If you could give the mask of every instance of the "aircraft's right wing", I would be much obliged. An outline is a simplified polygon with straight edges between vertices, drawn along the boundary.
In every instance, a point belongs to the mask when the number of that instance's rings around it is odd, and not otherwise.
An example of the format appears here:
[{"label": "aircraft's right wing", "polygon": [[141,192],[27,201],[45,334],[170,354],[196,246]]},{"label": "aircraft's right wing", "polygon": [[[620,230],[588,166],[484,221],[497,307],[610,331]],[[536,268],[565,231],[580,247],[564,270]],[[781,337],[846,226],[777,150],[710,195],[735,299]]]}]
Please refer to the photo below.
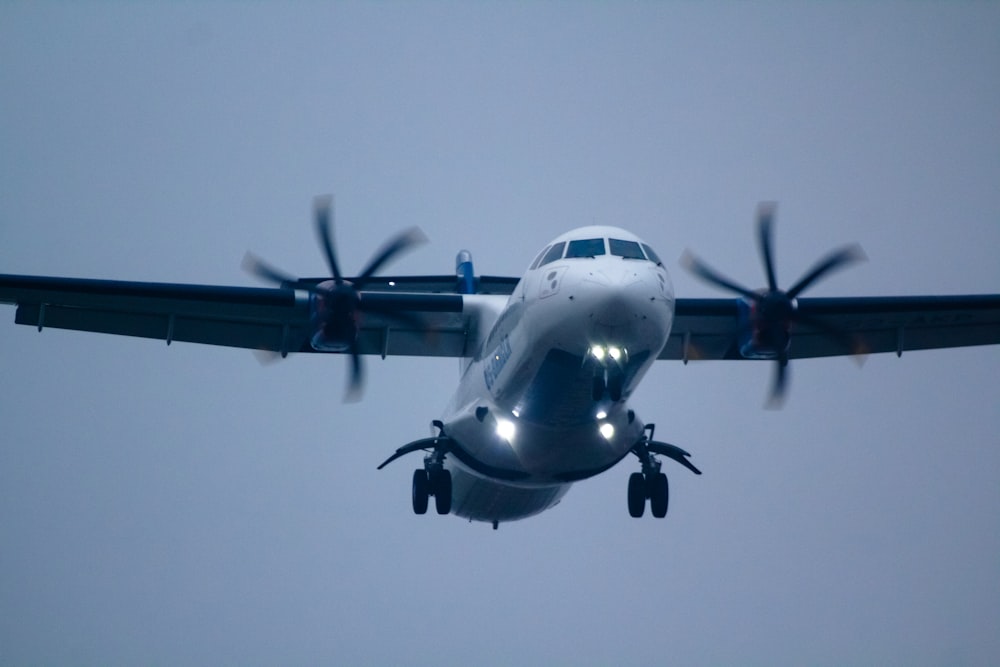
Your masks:
[{"label": "aircraft's right wing", "polygon": [[[1000,295],[804,298],[798,300],[798,311],[808,323],[792,325],[789,359],[887,352],[901,354],[905,351],[993,344],[1000,344]],[[711,299],[677,299],[674,322],[669,341],[658,358],[677,360],[742,360],[738,349],[739,311],[737,299]],[[830,336],[829,331],[841,332],[839,336]]]}]

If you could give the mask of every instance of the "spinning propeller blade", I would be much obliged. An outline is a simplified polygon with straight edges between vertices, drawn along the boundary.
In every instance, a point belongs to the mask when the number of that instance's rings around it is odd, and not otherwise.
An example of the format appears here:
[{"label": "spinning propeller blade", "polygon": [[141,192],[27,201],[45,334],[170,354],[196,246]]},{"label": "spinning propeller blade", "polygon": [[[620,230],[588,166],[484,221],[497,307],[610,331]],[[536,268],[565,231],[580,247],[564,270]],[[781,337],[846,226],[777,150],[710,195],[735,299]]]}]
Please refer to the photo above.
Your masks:
[{"label": "spinning propeller blade", "polygon": [[274,283],[279,285],[298,282],[297,278],[271,266],[263,260],[250,252],[247,252],[244,257],[241,263],[241,267],[248,273],[265,281]]},{"label": "spinning propeller blade", "polygon": [[805,324],[819,330],[823,335],[836,341],[853,354],[859,355],[865,352],[850,335],[814,318],[799,314],[795,299],[820,279],[835,271],[868,258],[858,244],[852,244],[833,251],[824,256],[787,291],[781,290],[777,283],[772,240],[776,203],[764,202],[758,205],[756,220],[758,249],[767,281],[767,287],[755,292],[726,277],[687,251],[681,257],[681,265],[697,277],[714,286],[739,295],[754,303],[752,327],[757,331],[772,335],[772,341],[784,338],[784,345],[771,350],[775,365],[774,378],[766,405],[770,407],[781,407],[787,391],[789,373],[787,347],[788,342],[787,331],[793,323]]},{"label": "spinning propeller blade", "polygon": [[758,205],[757,216],[758,245],[764,266],[770,292],[778,291],[773,261],[772,246],[772,230],[773,220],[776,209],[776,202],[763,202]]},{"label": "spinning propeller blade", "polygon": [[331,229],[333,214],[333,195],[317,196],[314,201],[314,215],[316,228],[320,241],[321,248],[335,283],[339,285],[343,283],[343,278],[340,272],[335,253]]},{"label": "spinning propeller blade", "polygon": [[794,299],[818,279],[834,271],[856,262],[866,261],[867,257],[860,245],[853,244],[831,252],[821,260],[816,263],[787,293],[790,299]]},{"label": "spinning propeller blade", "polygon": [[[247,272],[267,282],[308,291],[325,300],[327,305],[318,330],[323,331],[328,327],[342,329],[347,322],[356,337],[356,321],[365,308],[359,294],[364,285],[384,265],[406,251],[427,240],[419,228],[413,227],[396,234],[379,249],[354,281],[347,281],[340,271],[333,234],[334,207],[332,195],[323,195],[314,199],[314,222],[321,251],[331,274],[332,285],[328,281],[318,284],[304,283],[296,277],[272,266],[248,251],[241,265]],[[355,339],[344,341],[351,359],[345,401],[358,401],[363,391],[364,377],[363,362]],[[381,314],[400,321],[412,323],[419,320],[412,312],[381,312]],[[267,355],[267,361],[273,360],[277,355],[265,352],[258,356]]]}]

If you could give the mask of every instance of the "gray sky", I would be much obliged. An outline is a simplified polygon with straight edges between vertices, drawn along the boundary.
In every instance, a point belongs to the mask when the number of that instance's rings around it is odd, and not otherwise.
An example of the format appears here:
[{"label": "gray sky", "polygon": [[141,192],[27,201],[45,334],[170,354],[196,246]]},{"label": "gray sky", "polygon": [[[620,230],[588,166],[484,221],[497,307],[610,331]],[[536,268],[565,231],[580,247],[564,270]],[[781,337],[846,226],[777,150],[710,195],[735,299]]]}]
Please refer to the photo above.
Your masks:
[{"label": "gray sky", "polygon": [[[0,664],[399,664],[974,665],[1000,662],[1000,347],[870,357],[862,370],[839,359],[795,363],[790,400],[781,413],[761,410],[772,370],[764,364],[659,364],[648,375],[633,405],[660,437],[690,450],[704,477],[673,467],[671,513],[666,521],[629,519],[624,498],[631,462],[574,488],[557,509],[502,528],[410,513],[409,479],[417,458],[374,469],[395,447],[425,435],[457,379],[456,361],[424,359],[371,360],[365,402],[343,406],[345,359],[309,355],[262,369],[248,352],[14,326],[14,308],[0,311]],[[594,222],[625,226],[647,239],[668,262],[678,296],[718,296],[682,272],[675,261],[686,246],[745,284],[763,284],[751,222],[757,200],[780,200],[776,242],[779,280],[787,286],[830,246],[858,240],[872,261],[824,282],[811,296],[1000,292],[1000,5],[993,3],[618,4],[273,4],[2,4],[0,23],[0,272],[251,285],[238,266],[247,248],[300,276],[324,273],[309,221],[312,196],[335,190],[342,264],[356,272],[384,238],[405,225],[420,224],[432,242],[391,267],[398,273],[450,273],[457,249],[470,248],[482,274],[519,275],[544,242],[569,228]]]}]

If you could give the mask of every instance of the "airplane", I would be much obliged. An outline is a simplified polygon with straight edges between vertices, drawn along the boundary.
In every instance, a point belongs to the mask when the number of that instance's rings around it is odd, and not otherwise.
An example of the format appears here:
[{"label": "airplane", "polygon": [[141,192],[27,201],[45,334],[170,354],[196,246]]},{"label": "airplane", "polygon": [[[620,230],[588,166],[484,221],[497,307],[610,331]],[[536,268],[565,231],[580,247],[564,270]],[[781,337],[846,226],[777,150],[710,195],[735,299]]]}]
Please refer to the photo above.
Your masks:
[{"label": "airplane", "polygon": [[845,246],[824,256],[789,289],[778,287],[772,245],[775,203],[761,203],[756,214],[756,238],[768,285],[760,290],[747,289],[686,251],[680,263],[694,275],[736,298],[676,298],[665,264],[648,243],[622,228],[591,225],[567,231],[543,246],[521,277],[476,276],[469,251],[458,252],[455,275],[376,276],[383,265],[426,240],[417,228],[401,231],[382,247],[355,278],[343,275],[334,245],[332,197],[316,198],[313,223],[331,276],[298,279],[247,253],[243,268],[276,286],[267,288],[119,281],[0,274],[0,303],[14,304],[16,324],[114,334],[244,348],[275,358],[294,353],[341,353],[350,359],[346,400],[358,400],[363,386],[363,356],[415,355],[460,358],[459,384],[430,435],[399,447],[377,469],[419,450],[425,457],[412,476],[412,510],[425,515],[433,498],[436,512],[497,525],[534,516],[558,504],[574,483],[601,474],[632,455],[639,465],[629,478],[626,497],[629,516],[665,517],[669,507],[669,484],[660,459],[668,459],[699,475],[686,450],[655,438],[655,424],[642,421],[628,402],[655,360],[764,360],[775,368],[768,405],[778,407],[786,396],[791,359],[1000,344],[1000,294],[887,297],[800,298],[818,279],[866,258],[858,245]]}]

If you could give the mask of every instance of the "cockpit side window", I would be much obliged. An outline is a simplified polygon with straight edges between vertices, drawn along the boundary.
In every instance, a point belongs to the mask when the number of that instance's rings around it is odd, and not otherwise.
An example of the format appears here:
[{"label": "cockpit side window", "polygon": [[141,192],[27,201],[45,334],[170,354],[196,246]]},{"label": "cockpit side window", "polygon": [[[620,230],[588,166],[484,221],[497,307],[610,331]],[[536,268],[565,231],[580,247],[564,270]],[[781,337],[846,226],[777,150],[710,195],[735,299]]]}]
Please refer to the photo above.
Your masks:
[{"label": "cockpit side window", "polygon": [[662,265],[662,261],[660,259],[650,246],[646,244],[642,244],[642,247],[645,251],[647,258],[652,261],[658,265]]},{"label": "cockpit side window", "polygon": [[579,239],[570,241],[567,249],[566,258],[589,257],[593,257],[605,254],[604,238],[596,238],[594,239]]},{"label": "cockpit side window", "polygon": [[559,259],[562,257],[563,251],[565,246],[565,242],[559,242],[552,245],[545,253],[539,266],[543,266]]},{"label": "cockpit side window", "polygon": [[530,266],[529,270],[533,270],[537,268],[541,262],[546,253],[549,249],[549,247],[547,247],[541,251]]},{"label": "cockpit side window", "polygon": [[638,242],[634,241],[630,241],[611,238],[609,240],[610,254],[622,257],[626,259],[637,259],[644,260],[645,258]]}]

